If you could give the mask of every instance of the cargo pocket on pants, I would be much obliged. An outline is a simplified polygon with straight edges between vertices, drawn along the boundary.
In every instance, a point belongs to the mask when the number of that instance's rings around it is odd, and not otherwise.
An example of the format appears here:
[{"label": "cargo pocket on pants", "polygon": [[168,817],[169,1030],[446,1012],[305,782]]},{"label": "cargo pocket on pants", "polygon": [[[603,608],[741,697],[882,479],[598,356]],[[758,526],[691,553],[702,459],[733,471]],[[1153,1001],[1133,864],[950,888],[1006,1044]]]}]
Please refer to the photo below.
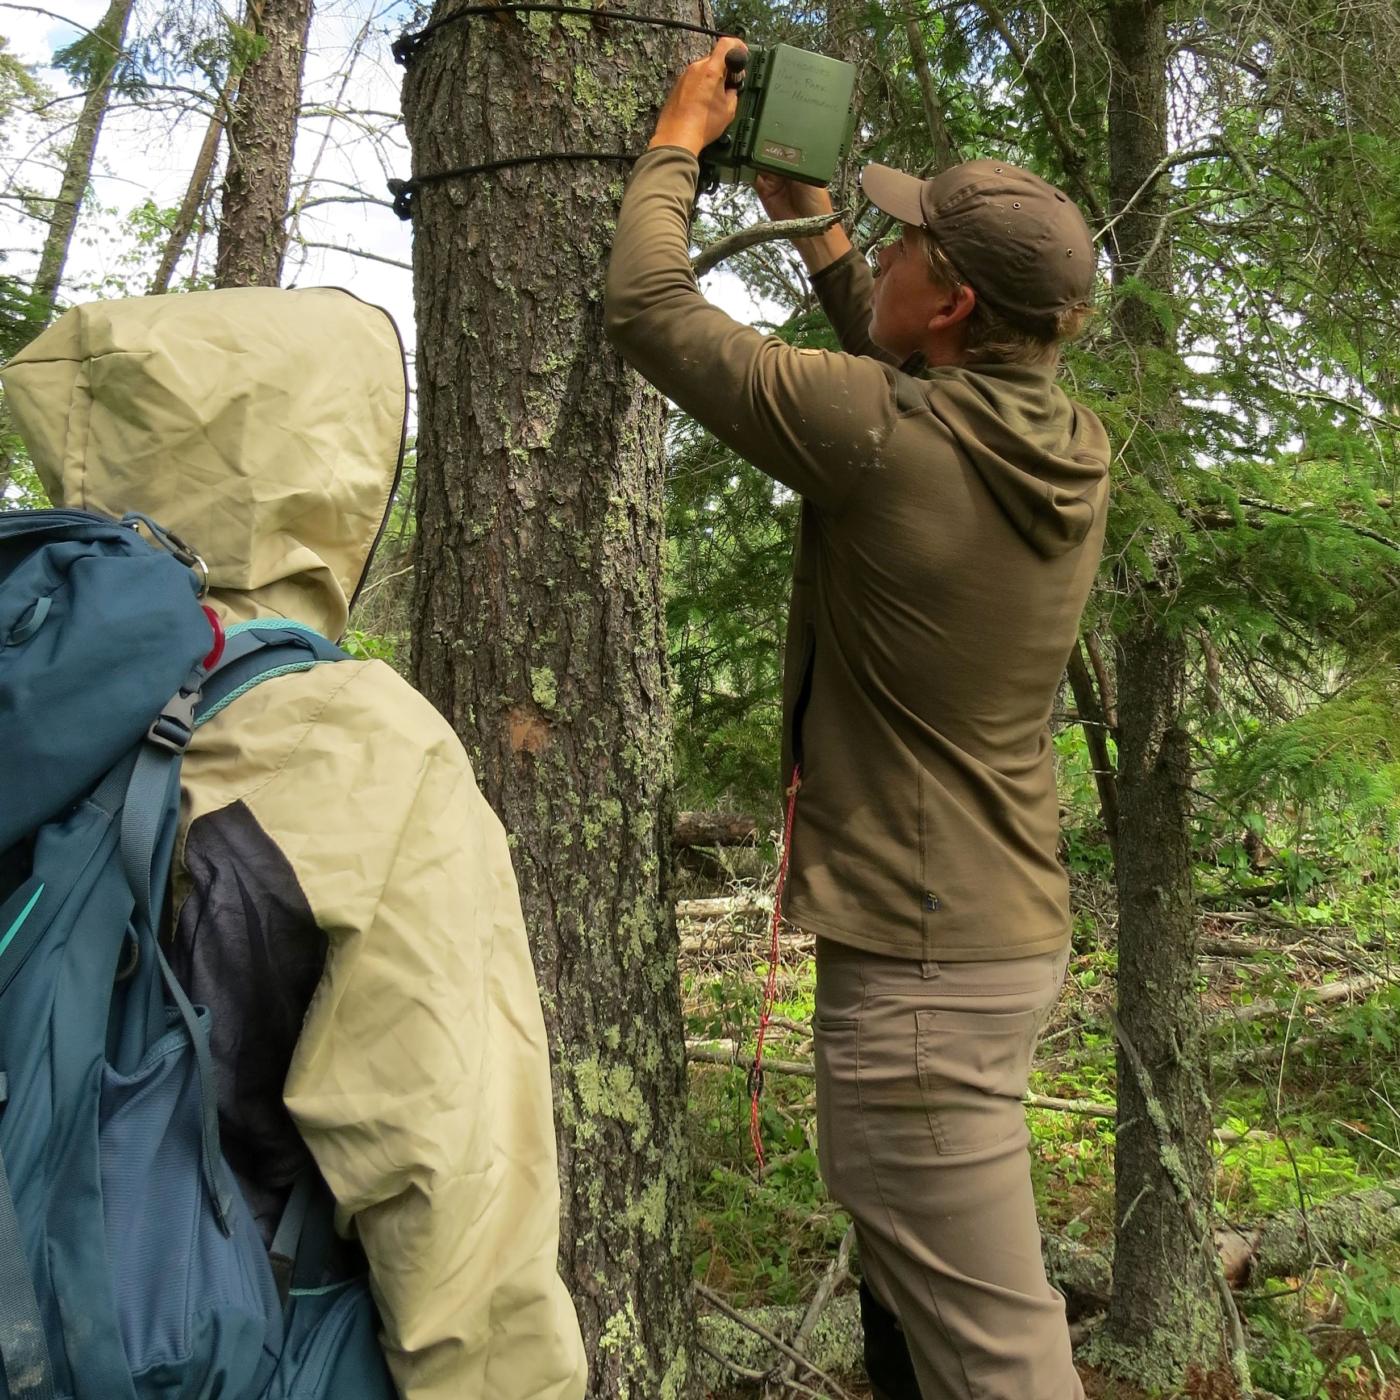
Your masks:
[{"label": "cargo pocket on pants", "polygon": [[1040,1009],[1011,1013],[973,1012],[933,1009],[916,1011],[916,1052],[920,1087],[934,1140],[940,1154],[968,1153],[991,1147],[1016,1133],[1025,1123],[1020,1101],[1026,1090],[1034,1042],[1046,1013]]},{"label": "cargo pocket on pants", "polygon": [[815,1016],[813,1020],[818,1134],[818,1165],[821,1178],[832,1198],[841,1203],[844,1192],[843,1167],[849,1167],[853,1131],[857,1139],[858,1091],[856,1086],[859,1022],[856,1018],[831,1019]]}]

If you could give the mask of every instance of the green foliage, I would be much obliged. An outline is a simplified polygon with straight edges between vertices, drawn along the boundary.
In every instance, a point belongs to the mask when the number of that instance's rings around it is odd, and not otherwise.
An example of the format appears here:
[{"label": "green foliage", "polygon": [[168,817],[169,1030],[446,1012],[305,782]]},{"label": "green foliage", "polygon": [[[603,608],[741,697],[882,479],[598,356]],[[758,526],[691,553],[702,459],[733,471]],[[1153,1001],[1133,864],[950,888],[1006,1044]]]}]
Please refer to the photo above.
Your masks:
[{"label": "green foliage", "polygon": [[353,658],[363,660],[380,660],[395,666],[397,659],[397,646],[394,639],[378,635],[351,627],[341,638],[340,644]]},{"label": "green foliage", "polygon": [[677,733],[676,760],[681,805],[704,808],[726,805],[757,813],[768,812],[777,802],[781,716],[781,664],[792,537],[798,504],[791,494],[737,459],[707,434],[686,425],[674,437],[667,496],[667,620]]},{"label": "green foliage", "polygon": [[50,95],[46,87],[36,78],[32,66],[24,64],[9,51],[9,40],[0,35],[0,121],[6,120],[20,105],[42,101]]},{"label": "green foliage", "polygon": [[[99,276],[89,278],[67,277],[66,285],[76,301],[146,295],[179,210],[175,206],[161,207],[148,197],[125,211],[86,200],[79,238],[83,246],[109,249]],[[214,285],[211,272],[173,279],[172,292],[204,290]]]},{"label": "green foliage", "polygon": [[[1339,1269],[1327,1270],[1297,1287],[1272,1287],[1248,1309],[1250,1327],[1256,1338],[1255,1379],[1285,1400],[1341,1400],[1345,1397],[1390,1394],[1386,1387],[1400,1377],[1400,1284],[1396,1280],[1400,1256],[1361,1254]],[[1312,1320],[1317,1313],[1327,1320],[1319,1324]]]},{"label": "green foliage", "polygon": [[141,91],[142,85],[130,55],[122,48],[122,37],[130,0],[114,0],[95,28],[84,31],[70,43],[56,50],[52,60],[53,66],[67,73],[80,89],[96,88],[110,82],[114,90]]},{"label": "green foliage", "polygon": [[[767,1076],[761,1103],[761,1127],[768,1165],[764,1175],[755,1175],[749,1136],[750,1103],[743,1061],[752,1058],[762,982],[767,968],[757,965],[731,975],[687,979],[687,1036],[735,1041],[740,1047],[739,1067],[699,1066],[691,1073],[690,1120],[696,1166],[697,1202],[693,1233],[695,1274],[739,1303],[798,1303],[810,1292],[851,1222],[827,1197],[819,1175],[815,1146],[815,1114],[811,1080],[774,1074]],[[796,1023],[807,1023],[813,1011],[815,965],[809,961],[800,967],[783,969],[775,1014]],[[768,1056],[783,1058],[782,1043],[769,1039]]]},{"label": "green foliage", "polygon": [[1294,717],[1255,730],[1232,750],[1217,769],[1216,780],[1223,793],[1235,799],[1278,800],[1290,798],[1307,804],[1336,799],[1351,806],[1356,817],[1393,815],[1400,801],[1400,673],[1388,667],[1363,676]]}]

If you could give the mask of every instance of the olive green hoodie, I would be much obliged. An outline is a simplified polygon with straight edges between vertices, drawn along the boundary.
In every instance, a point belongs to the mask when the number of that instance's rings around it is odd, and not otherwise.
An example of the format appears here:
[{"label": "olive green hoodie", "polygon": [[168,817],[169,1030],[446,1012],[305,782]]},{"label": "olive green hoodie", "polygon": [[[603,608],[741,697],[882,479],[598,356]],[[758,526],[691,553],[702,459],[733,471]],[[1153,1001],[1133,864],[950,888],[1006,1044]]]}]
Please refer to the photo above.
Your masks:
[{"label": "olive green hoodie", "polygon": [[871,274],[854,252],[816,275],[815,287],[845,351],[798,350],[735,322],[701,297],[687,259],[697,162],[686,150],[663,146],[637,162],[622,208],[607,283],[608,334],[641,373],[734,450],[803,497],[784,677],[784,766],[801,765],[786,912],[794,924],[873,952],[924,960],[1006,959],[1058,950],[1069,936],[1068,882],[1056,858],[1058,809],[1048,720],[1100,556],[1107,504],[1109,447],[1098,418],[1063,394],[1049,368],[976,363],[912,376],[869,341]]},{"label": "olive green hoodie", "polygon": [[[309,1148],[368,1259],[391,1369],[404,1400],[575,1400],[585,1389],[582,1347],[573,1308],[557,1274],[559,1196],[545,1031],[504,830],[480,794],[461,743],[434,709],[382,662],[345,661],[267,680],[199,728],[184,761],[171,934],[173,966],[194,998],[211,1006],[223,1145],[267,1238]],[[187,540],[209,566],[211,601],[226,625],[257,617],[289,617],[338,638],[384,520],[401,451],[407,393],[401,349],[390,318],[340,291],[253,288],[92,304],[71,310],[11,361],[3,376],[9,407],[53,501],[116,515],[139,509]]]}]

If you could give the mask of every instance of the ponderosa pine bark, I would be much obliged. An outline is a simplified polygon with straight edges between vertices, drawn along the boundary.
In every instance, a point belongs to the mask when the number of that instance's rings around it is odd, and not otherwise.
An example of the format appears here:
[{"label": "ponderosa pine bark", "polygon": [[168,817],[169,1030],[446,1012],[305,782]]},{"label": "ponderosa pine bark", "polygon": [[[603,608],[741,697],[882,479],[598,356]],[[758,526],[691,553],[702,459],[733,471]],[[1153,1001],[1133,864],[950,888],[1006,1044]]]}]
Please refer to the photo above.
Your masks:
[{"label": "ponderosa pine bark", "polygon": [[[533,164],[424,186],[415,194],[414,275],[419,342],[418,537],[413,621],[415,681],[455,726],[510,837],[551,1038],[563,1201],[560,1269],[579,1309],[594,1397],[660,1400],[685,1394],[691,1369],[685,1064],[675,924],[668,887],[672,794],[661,571],[665,403],[615,356],[603,334],[602,285],[627,167],[616,159]],[[705,38],[613,19],[521,13],[467,18],[436,31],[409,63],[403,98],[415,174],[558,150],[640,153],[675,72],[708,49]],[[694,0],[653,0],[649,12],[698,23],[703,11]],[[431,19],[449,17],[454,5],[438,3]]]}]

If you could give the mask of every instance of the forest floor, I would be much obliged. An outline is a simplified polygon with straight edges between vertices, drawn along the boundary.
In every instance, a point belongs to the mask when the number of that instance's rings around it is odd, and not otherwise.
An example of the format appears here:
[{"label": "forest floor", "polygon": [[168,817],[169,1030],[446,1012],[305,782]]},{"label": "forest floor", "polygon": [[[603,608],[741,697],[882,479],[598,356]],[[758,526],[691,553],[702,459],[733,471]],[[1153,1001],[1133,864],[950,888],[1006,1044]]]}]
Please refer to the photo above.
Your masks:
[{"label": "forest floor", "polygon": [[[1333,910],[1248,902],[1202,913],[1201,987],[1211,1053],[1216,1124],[1216,1216],[1236,1228],[1400,1178],[1400,916],[1347,924]],[[751,1057],[769,938],[759,877],[686,889],[681,921],[698,1206],[694,1234],[695,1279],[730,1307],[763,1318],[788,1339],[833,1261],[850,1221],[826,1195],[817,1172],[813,1080],[800,1073],[769,1073],[762,1105],[767,1168],[756,1172],[749,1136],[744,1066]],[[1400,1400],[1400,1252],[1394,1240],[1375,1240],[1298,1276],[1251,1283],[1237,1290],[1257,1392],[1294,1400]],[[1116,918],[1110,889],[1100,879],[1076,878],[1074,949],[1064,992],[1038,1049],[1031,1092],[1082,1104],[1112,1105],[1116,1059],[1108,1013],[1114,994]],[[1091,1250],[1111,1244],[1113,1219],[1113,1120],[1080,1112],[1030,1108],[1032,1167],[1044,1233]],[[813,972],[810,944],[785,934],[767,1057],[794,1066],[810,1065]],[[830,1373],[846,1395],[866,1400],[857,1339],[828,1344]],[[1083,1368],[1089,1400],[1145,1400],[1147,1391]],[[1213,1374],[1170,1394],[1220,1400],[1237,1393],[1222,1376]],[[715,1400],[762,1394],[757,1380],[726,1381],[714,1375]],[[853,1283],[847,1273],[825,1310],[854,1317]],[[767,1395],[834,1394],[809,1376],[810,1390],[769,1388]],[[1076,1319],[1081,1334],[1096,1322],[1087,1316]],[[772,1363],[747,1358],[751,1372]]]}]

